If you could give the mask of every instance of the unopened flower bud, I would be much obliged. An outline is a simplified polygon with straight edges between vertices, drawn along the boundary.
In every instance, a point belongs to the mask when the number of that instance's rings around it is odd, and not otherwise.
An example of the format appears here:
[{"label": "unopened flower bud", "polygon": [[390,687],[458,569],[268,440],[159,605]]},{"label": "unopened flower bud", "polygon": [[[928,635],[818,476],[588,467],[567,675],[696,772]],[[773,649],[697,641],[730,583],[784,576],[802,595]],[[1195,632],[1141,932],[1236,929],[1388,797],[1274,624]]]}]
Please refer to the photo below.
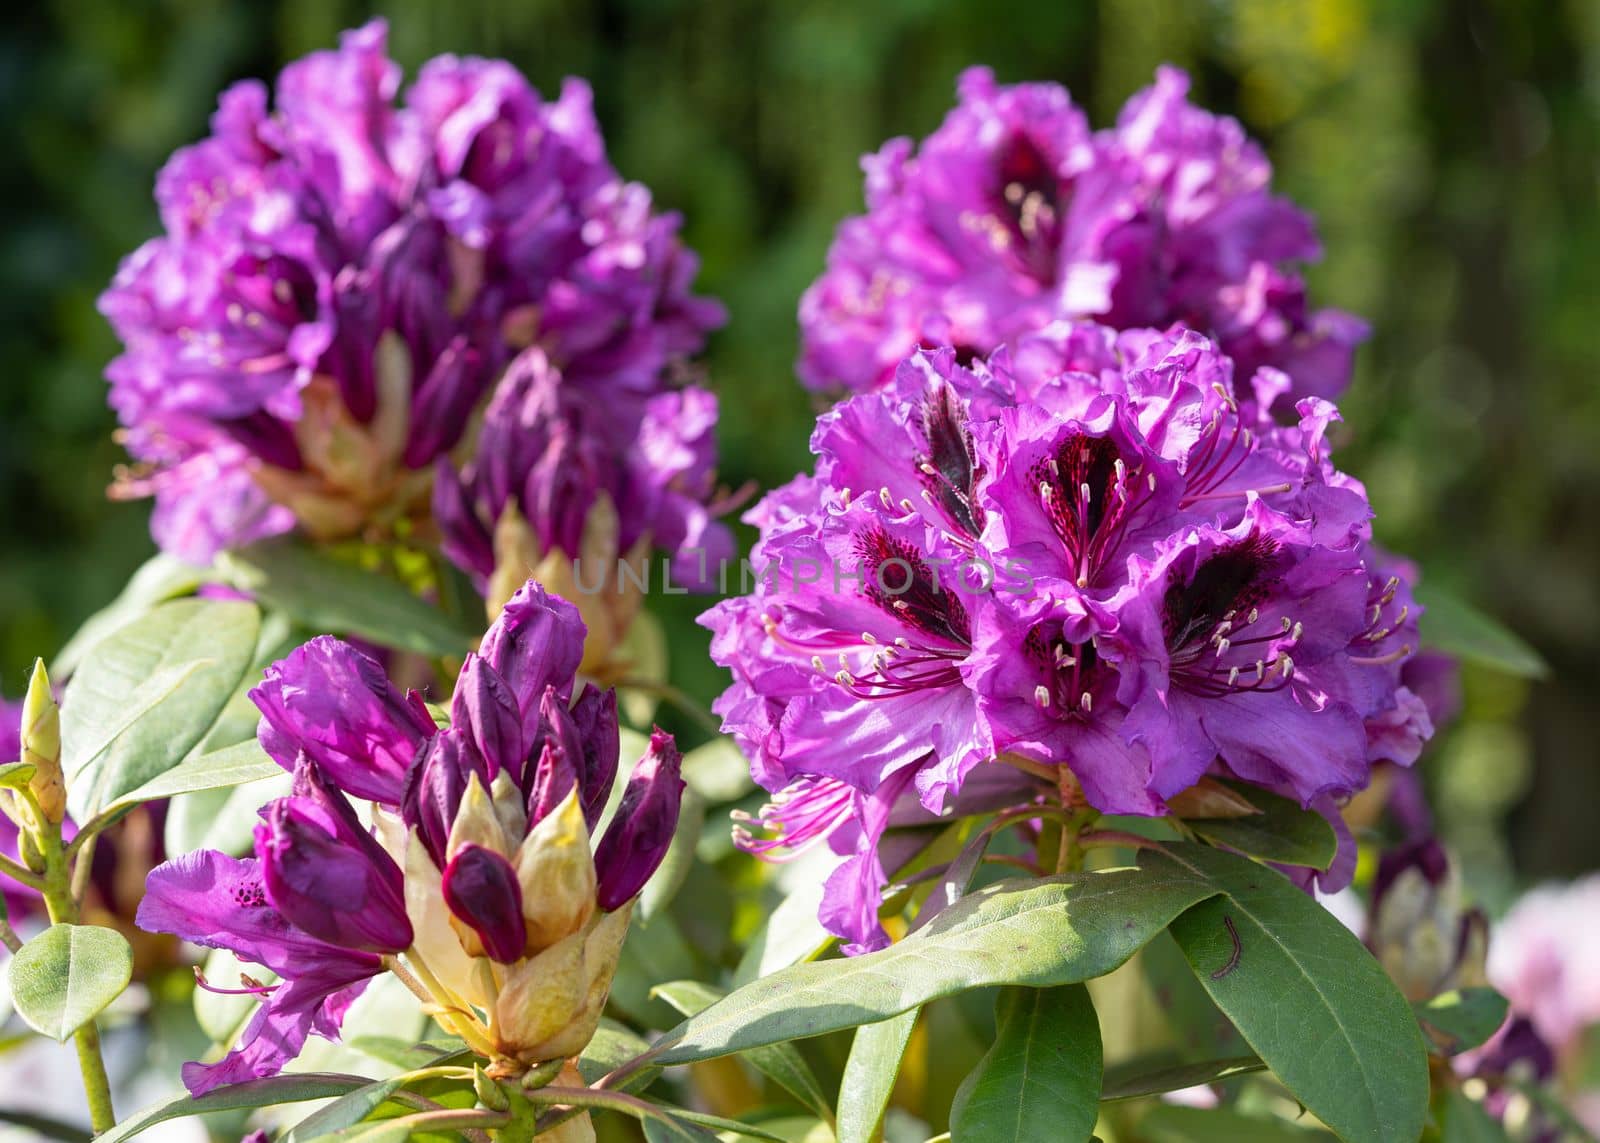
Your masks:
[{"label": "unopened flower bud", "polygon": [[458,678],[451,706],[451,726],[468,733],[484,759],[493,762],[493,770],[509,770],[518,776],[529,751],[524,743],[523,723],[516,696],[504,679],[476,653],[469,655]]},{"label": "unopened flower bud", "polygon": [[443,897],[452,914],[452,923],[470,955],[484,955],[501,964],[513,964],[522,958],[527,944],[523,915],[523,899],[516,872],[502,855],[478,845],[468,843],[453,855],[442,876]]},{"label": "unopened flower bud", "polygon": [[656,727],[651,736],[649,751],[636,767],[625,790],[616,813],[596,851],[595,858],[598,880],[598,901],[602,909],[613,912],[636,896],[664,858],[676,829],[684,783],[680,774],[681,756],[672,737]]},{"label": "unopened flower bud", "polygon": [[1409,999],[1424,999],[1451,988],[1475,986],[1486,982],[1484,964],[1487,942],[1487,922],[1481,911],[1464,907],[1458,875],[1447,852],[1435,839],[1427,838],[1387,852],[1382,857],[1373,887],[1369,943],[1382,964]]},{"label": "unopened flower bud", "polygon": [[590,852],[590,838],[575,788],[554,811],[545,816],[523,840],[516,859],[516,873],[522,889],[523,914],[526,921],[530,951],[542,950],[586,925],[596,907],[596,871]]},{"label": "unopened flower bud", "polygon": [[601,690],[591,683],[586,685],[571,709],[571,716],[582,746],[582,758],[578,780],[586,824],[592,830],[607,802],[615,780],[620,748],[620,730],[618,721],[616,692],[612,689]]},{"label": "unopened flower bud", "polygon": [[42,660],[36,661],[23,709],[21,727],[21,761],[32,764],[36,769],[28,785],[48,823],[59,824],[66,816],[66,794],[61,762],[60,710],[51,692],[48,676]]},{"label": "unopened flower bud", "polygon": [[506,1057],[529,1063],[577,1056],[593,1037],[612,982],[631,909],[593,916],[588,925],[542,952],[515,965],[507,973],[495,1007],[494,1029],[499,1048]]}]

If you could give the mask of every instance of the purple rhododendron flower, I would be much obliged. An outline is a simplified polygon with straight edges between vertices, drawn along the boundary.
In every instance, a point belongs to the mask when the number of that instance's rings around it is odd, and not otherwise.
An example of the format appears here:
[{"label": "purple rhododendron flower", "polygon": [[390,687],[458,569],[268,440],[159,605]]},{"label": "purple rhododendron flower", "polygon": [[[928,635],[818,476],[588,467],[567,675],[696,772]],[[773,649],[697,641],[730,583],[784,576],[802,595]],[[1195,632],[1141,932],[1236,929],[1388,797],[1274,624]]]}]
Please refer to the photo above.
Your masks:
[{"label": "purple rhododendron flower", "polygon": [[[817,471],[774,492],[746,517],[762,534],[752,554],[755,590],[708,611],[713,657],[735,676],[715,708],[751,757],[756,779],[780,796],[764,817],[782,845],[826,835],[850,867],[831,884],[824,914],[855,951],[887,940],[875,917],[885,870],[869,856],[907,790],[929,814],[960,806],[969,774],[999,758],[1033,769],[1065,766],[1089,804],[1104,813],[1154,815],[1207,774],[1238,778],[1279,791],[1337,818],[1336,799],[1364,787],[1377,760],[1411,764],[1431,730],[1423,705],[1400,684],[1399,672],[1416,647],[1417,607],[1370,550],[1366,492],[1329,462],[1325,432],[1338,413],[1321,399],[1301,400],[1297,425],[1280,427],[1265,412],[1284,377],[1266,368],[1250,378],[1251,401],[1236,395],[1232,362],[1201,334],[1058,323],[968,367],[953,348],[914,353],[887,387],[849,399],[821,417],[813,440]],[[1348,880],[1352,844],[1328,881]]]},{"label": "purple rhododendron flower", "polygon": [[400,103],[401,71],[386,55],[386,25],[377,20],[283,69],[270,107],[266,84],[246,80],[223,93],[208,138],[173,154],[155,188],[165,232],[127,258],[100,304],[125,346],[108,370],[113,403],[138,466],[119,481],[121,494],[156,496],[152,530],[163,549],[205,563],[217,550],[298,527],[318,538],[341,538],[427,516],[435,462],[459,447],[471,452],[470,419],[517,353],[537,346],[569,385],[597,401],[639,406],[672,391],[668,376],[723,318],[720,307],[689,292],[698,262],[679,242],[677,216],[654,212],[648,190],[622,181],[607,160],[586,84],[569,79],[555,101],[545,101],[507,62],[443,56],[426,63]]},{"label": "purple rhododendron flower", "polygon": [[220,1085],[273,1075],[297,1055],[311,1032],[334,1040],[346,1010],[383,966],[374,952],[341,948],[313,936],[291,923],[269,898],[259,859],[237,860],[213,851],[201,851],[179,857],[152,872],[136,924],[149,931],[171,932],[204,947],[228,949],[242,960],[264,966],[280,976],[279,985],[249,987],[265,999],[240,1038],[240,1046],[215,1065],[185,1064],[184,1083],[196,1096]]},{"label": "purple rhododendron flower", "polygon": [[[595,512],[602,497],[615,516],[615,535],[604,537],[620,556],[653,546],[680,558],[674,569],[680,582],[700,585],[710,568],[733,556],[732,536],[708,506],[714,491],[716,397],[696,387],[642,394],[570,385],[542,351],[533,348],[514,361],[488,407],[475,456],[460,472],[442,466],[434,492],[434,513],[445,552],[483,588],[500,561],[495,528],[510,507],[521,513],[541,558],[554,550],[574,561],[593,549]],[[579,589],[595,590],[586,579]]]},{"label": "purple rhododendron flower", "polygon": [[1187,103],[1188,77],[1174,68],[1159,69],[1154,85],[1130,98],[1114,127],[1094,134],[1066,91],[1055,84],[998,85],[987,69],[973,68],[959,78],[959,104],[920,146],[900,137],[865,159],[867,213],[841,224],[824,273],[801,299],[801,378],[812,389],[859,391],[889,382],[900,360],[920,344],[951,345],[978,357],[1061,318],[1091,317],[1120,329],[1184,323],[1213,336],[1246,376],[1268,364],[1292,378],[1290,397],[1336,396],[1348,383],[1354,346],[1367,335],[1364,323],[1345,313],[1311,310],[1293,264],[1321,254],[1311,220],[1293,204],[1270,193],[1271,165],[1235,120],[1210,114]]},{"label": "purple rhododendron flower", "polygon": [[[575,1055],[594,1033],[634,897],[663,860],[674,833],[683,786],[677,747],[659,730],[630,777],[616,812],[591,853],[590,838],[615,784],[620,739],[615,693],[575,683],[586,631],[575,607],[530,582],[513,596],[459,674],[447,726],[438,728],[416,694],[401,696],[369,655],[332,637],[319,637],[272,666],[251,696],[262,711],[262,747],[295,774],[294,792],[263,807],[250,860],[202,852],[168,863],[152,872],[137,922],[270,968],[281,983],[246,987],[264,1001],[237,1048],[216,1066],[188,1065],[184,1081],[196,1095],[220,1084],[274,1074],[298,1054],[308,1034],[336,1038],[343,1013],[388,957],[404,955],[460,997],[477,997],[483,982],[473,958],[486,957],[494,966],[496,993],[477,1002],[489,1021],[463,1029],[439,1017],[485,1053],[527,1063]],[[531,994],[546,986],[567,1000],[530,1003]],[[350,799],[370,802],[370,830]]]}]

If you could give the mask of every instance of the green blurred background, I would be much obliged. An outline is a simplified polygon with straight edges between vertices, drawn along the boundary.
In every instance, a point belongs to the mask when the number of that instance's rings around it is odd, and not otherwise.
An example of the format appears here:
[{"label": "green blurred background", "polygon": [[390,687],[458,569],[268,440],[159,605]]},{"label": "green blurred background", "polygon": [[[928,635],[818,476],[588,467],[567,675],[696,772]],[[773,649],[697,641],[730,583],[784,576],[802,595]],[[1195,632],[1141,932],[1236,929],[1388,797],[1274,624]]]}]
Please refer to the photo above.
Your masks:
[{"label": "green blurred background", "polygon": [[[1042,3],[616,0],[591,5],[559,0],[406,0],[373,6],[329,0],[40,0],[10,7],[0,58],[0,362],[0,689],[15,695],[34,654],[49,653],[150,554],[143,504],[110,504],[103,494],[118,454],[100,373],[116,346],[93,304],[121,256],[156,231],[153,174],[172,148],[201,136],[218,90],[236,78],[264,75],[375,13],[390,18],[393,51],[408,68],[445,50],[509,57],[549,93],[567,73],[590,78],[616,166],[687,217],[687,239],[704,255],[703,289],[728,301],[732,317],[706,358],[723,400],[724,479],[772,485],[806,465],[812,404],[792,378],[797,295],[819,270],[835,223],[861,206],[857,157],[896,133],[926,134],[946,112],[960,68],[988,62],[1004,80],[1058,79],[1104,124],[1163,60],[1191,69],[1199,103],[1238,115],[1275,158],[1278,187],[1317,214],[1329,255],[1310,274],[1318,299],[1369,316],[1377,331],[1361,355],[1340,462],[1370,484],[1381,538],[1518,630],[1553,664],[1551,680],[1530,685],[1486,671],[1467,672],[1467,713],[1426,762],[1448,834],[1467,851],[1480,894],[1503,897],[1511,853],[1524,880],[1600,866],[1600,661],[1600,212],[1600,6],[1591,1],[1453,0],[1197,3],[1171,0]],[[721,688],[687,601],[668,609],[676,681],[705,699]]]}]

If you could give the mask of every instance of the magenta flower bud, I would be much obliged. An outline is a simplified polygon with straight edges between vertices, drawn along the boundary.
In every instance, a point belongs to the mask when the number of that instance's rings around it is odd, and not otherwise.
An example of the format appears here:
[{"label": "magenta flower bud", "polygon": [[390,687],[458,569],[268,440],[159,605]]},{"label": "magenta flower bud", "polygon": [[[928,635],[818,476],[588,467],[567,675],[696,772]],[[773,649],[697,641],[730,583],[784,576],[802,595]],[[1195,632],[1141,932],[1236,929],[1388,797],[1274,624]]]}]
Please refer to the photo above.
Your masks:
[{"label": "magenta flower bud", "polygon": [[302,751],[348,794],[389,805],[399,804],[406,775],[419,748],[437,729],[419,700],[403,697],[389,681],[381,665],[370,656],[331,636],[319,636],[266,669],[263,682],[248,693],[264,717],[258,734],[263,749],[288,770]]},{"label": "magenta flower bud", "polygon": [[564,698],[555,686],[546,688],[538,706],[538,722],[531,737],[527,757],[533,768],[520,783],[528,793],[529,826],[538,822],[580,782],[581,768],[585,766],[585,745]]},{"label": "magenta flower bud", "polygon": [[553,686],[564,699],[571,694],[572,681],[581,661],[586,628],[575,605],[547,593],[541,585],[530,581],[514,594],[486,634],[477,653],[510,686],[522,716],[524,730],[531,742],[539,717],[539,705],[547,687]]},{"label": "magenta flower bud", "polygon": [[529,828],[541,821],[567,798],[577,784],[578,777],[573,756],[561,743],[560,739],[552,737],[545,741],[530,776],[526,805]]},{"label": "magenta flower bud", "polygon": [[219,427],[237,442],[269,464],[293,471],[303,468],[303,460],[299,446],[290,428],[280,421],[263,413],[258,412],[241,417],[219,421]]},{"label": "magenta flower bud", "polygon": [[587,826],[592,830],[607,802],[614,782],[619,758],[620,742],[616,693],[609,689],[602,691],[590,682],[572,706],[571,714],[582,748],[578,779],[580,798]]},{"label": "magenta flower bud", "polygon": [[417,391],[410,435],[402,458],[411,468],[421,468],[431,463],[460,438],[468,419],[491,378],[480,351],[470,346],[464,336],[457,336],[444,347]]},{"label": "magenta flower bud", "polygon": [[334,279],[333,307],[341,334],[340,338],[330,349],[323,366],[337,381],[345,404],[354,419],[363,424],[371,422],[377,407],[377,395],[374,354],[380,331],[379,320],[380,302],[371,271],[346,266]]},{"label": "magenta flower bud", "polygon": [[442,227],[413,213],[382,232],[373,242],[368,256],[380,284],[380,326],[397,330],[411,350],[414,383],[427,373],[449,339],[450,325],[446,283],[445,238]]},{"label": "magenta flower bud", "polygon": [[515,870],[504,857],[486,848],[470,844],[463,847],[444,869],[442,882],[444,899],[452,914],[477,934],[488,957],[498,963],[509,964],[521,959],[526,946],[526,939],[522,894]]},{"label": "magenta flower bud", "polygon": [[652,733],[649,750],[630,778],[614,818],[596,849],[597,901],[602,909],[613,912],[636,896],[664,859],[676,829],[684,783],[681,777],[681,756],[672,737],[656,727]]},{"label": "magenta flower bud", "polygon": [[514,779],[519,777],[528,754],[516,697],[501,676],[478,655],[472,653],[467,659],[458,678],[451,708],[451,725],[470,735],[488,766],[489,772],[486,782],[501,771],[510,771]]},{"label": "magenta flower bud", "polygon": [[441,548],[451,561],[471,574],[487,578],[493,570],[496,561],[490,528],[481,521],[471,502],[469,491],[461,477],[449,463],[440,463],[437,468],[432,503],[433,516],[441,534]]},{"label": "magenta flower bud", "polygon": [[407,826],[416,830],[425,848],[437,865],[442,867],[452,826],[471,776],[475,773],[486,790],[491,782],[488,765],[465,730],[453,727],[431,738],[410,777],[402,800],[402,819]]},{"label": "magenta flower bud", "polygon": [[266,892],[274,907],[299,928],[317,938],[343,948],[374,953],[399,953],[410,947],[414,935],[405,909],[402,871],[364,828],[343,795],[325,783],[313,763],[303,757],[296,774],[296,794],[270,803],[255,836]]}]

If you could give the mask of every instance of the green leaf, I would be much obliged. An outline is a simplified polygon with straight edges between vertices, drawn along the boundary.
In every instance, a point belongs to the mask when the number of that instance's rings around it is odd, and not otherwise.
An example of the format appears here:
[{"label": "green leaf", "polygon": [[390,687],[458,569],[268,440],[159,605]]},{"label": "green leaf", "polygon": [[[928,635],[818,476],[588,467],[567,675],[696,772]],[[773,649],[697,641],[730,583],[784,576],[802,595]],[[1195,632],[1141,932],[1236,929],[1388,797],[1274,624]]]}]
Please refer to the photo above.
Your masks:
[{"label": "green leaf", "polygon": [[462,655],[471,650],[475,634],[393,579],[334,558],[289,538],[262,542],[220,557],[217,570],[226,580],[268,606],[279,608],[308,629],[358,636],[381,645],[432,656]]},{"label": "green leaf", "polygon": [[117,931],[96,926],[57,924],[27,942],[13,957],[8,976],[14,1009],[34,1030],[63,1042],[119,996],[132,979],[132,949]]},{"label": "green leaf", "polygon": [[1152,1068],[1136,1060],[1107,1071],[1100,1098],[1104,1102],[1132,1099],[1216,1083],[1265,1070],[1267,1065],[1254,1055]]},{"label": "green leaf", "polygon": [[[831,1121],[833,1113],[827,1097],[809,1066],[796,1048],[789,1043],[751,1049],[742,1056],[751,1065],[796,1097],[804,1107]],[[682,1015],[691,1016],[726,996],[724,990],[696,981],[684,980],[657,986],[651,994],[664,1000]]]},{"label": "green leaf", "polygon": [[1509,1137],[1504,1128],[1477,1102],[1469,1098],[1458,1088],[1452,1088],[1445,1097],[1441,1111],[1441,1143],[1508,1143]]},{"label": "green leaf", "polygon": [[[734,974],[735,985],[746,984],[803,960],[813,959],[835,940],[821,924],[818,915],[827,874],[824,870],[814,877],[797,877],[793,879],[793,890],[768,911],[766,919],[748,943]],[[805,854],[795,865],[781,867],[785,873],[798,869],[805,871],[804,864],[832,856],[824,853]]]},{"label": "green leaf", "polygon": [[1430,1038],[1442,1054],[1453,1055],[1483,1045],[1504,1023],[1508,1010],[1507,999],[1491,987],[1473,987],[1447,992],[1425,1001],[1413,1002],[1413,1008],[1417,1017],[1430,1033]]},{"label": "green leaf", "polygon": [[642,1133],[647,1143],[720,1143],[719,1137],[713,1132],[697,1125],[680,1123],[664,1118],[642,1120]]},{"label": "green leaf", "polygon": [[223,1111],[250,1109],[338,1097],[371,1084],[372,1080],[364,1077],[325,1073],[288,1074],[221,1087],[196,1098],[185,1094],[145,1109],[125,1119],[114,1128],[97,1139],[96,1143],[122,1143],[139,1135],[155,1125],[175,1119]]},{"label": "green leaf", "polygon": [[1165,1018],[1179,1055],[1168,1063],[1238,1057],[1249,1051],[1246,1043],[1195,976],[1175,940],[1167,933],[1148,944],[1139,955],[1139,968]]},{"label": "green leaf", "polygon": [[1293,800],[1257,788],[1227,783],[1263,812],[1242,817],[1194,819],[1185,820],[1190,829],[1208,840],[1245,854],[1274,862],[1326,870],[1331,866],[1337,852],[1337,837],[1331,825],[1321,814],[1303,807]]},{"label": "green leaf", "polygon": [[1329,1133],[1281,1120],[1242,1114],[1228,1109],[1205,1109],[1163,1104],[1151,1109],[1139,1122],[1139,1138],[1145,1143],[1334,1143]]},{"label": "green leaf", "polygon": [[66,678],[73,674],[86,655],[99,642],[167,600],[192,593],[205,579],[204,569],[183,563],[166,554],[158,554],[138,568],[116,599],[87,619],[56,656],[49,669],[54,676]]},{"label": "green leaf", "polygon": [[920,1013],[920,1009],[912,1009],[888,1020],[862,1026],[857,1030],[839,1088],[837,1133],[838,1143],[871,1143],[875,1140],[889,1103],[906,1048]]},{"label": "green leaf", "polygon": [[1517,635],[1458,596],[1430,583],[1415,588],[1414,595],[1425,610],[1418,623],[1424,646],[1513,674],[1530,678],[1545,678],[1549,672],[1548,666],[1539,653]]},{"label": "green leaf", "polygon": [[234,787],[284,774],[283,768],[268,755],[254,738],[231,746],[190,758],[134,790],[118,798],[116,805],[130,805],[200,791]]},{"label": "green leaf", "polygon": [[27,788],[36,770],[36,764],[18,761],[14,761],[0,765],[0,787],[16,789]]},{"label": "green leaf", "polygon": [[1428,1075],[1425,1045],[1411,1008],[1359,940],[1323,908],[1278,873],[1245,858],[1200,846],[1182,844],[1142,854],[1141,864],[1163,872],[1187,866],[1226,895],[1195,905],[1172,924],[1171,930],[1198,979],[1258,1055],[1300,1102],[1349,1143],[1392,1140],[1415,1143],[1427,1116]]},{"label": "green leaf", "polygon": [[338,1130],[360,1123],[385,1103],[406,1083],[405,1077],[395,1077],[372,1083],[342,1095],[298,1123],[281,1137],[278,1143],[305,1143]]},{"label": "green leaf", "polygon": [[593,1083],[649,1049],[649,1043],[641,1036],[617,1022],[603,1017],[595,1034],[580,1056],[578,1062],[579,1071],[586,1083]]},{"label": "green leaf", "polygon": [[1088,1142],[1096,1124],[1103,1069],[1102,1047],[1097,1016],[1086,988],[1080,984],[1048,989],[1008,987],[1001,991],[996,1010],[997,1029],[994,1043],[958,1089],[951,1111],[952,1137],[1025,1143],[1041,1139]]},{"label": "green leaf", "polygon": [[[69,805],[76,820],[87,821],[100,809],[180,763],[210,731],[252,664],[260,625],[259,610],[251,603],[190,598],[163,603],[97,645],[70,680],[62,704],[61,725],[64,757],[69,767]],[[181,684],[149,706],[130,726],[126,722],[129,708],[150,697],[150,688],[169,683],[173,672],[188,672]]]},{"label": "green leaf", "polygon": [[684,1023],[668,1035],[670,1046],[657,1061],[663,1064],[687,1063],[764,1045],[880,1021],[944,996],[988,985],[1015,983],[1041,987],[1080,982],[1114,970],[1187,908],[1217,892],[1216,888],[1171,863],[1168,870],[1117,869],[1036,880],[1000,882],[963,898],[920,931],[879,952],[846,959],[799,964],[752,982]]}]

